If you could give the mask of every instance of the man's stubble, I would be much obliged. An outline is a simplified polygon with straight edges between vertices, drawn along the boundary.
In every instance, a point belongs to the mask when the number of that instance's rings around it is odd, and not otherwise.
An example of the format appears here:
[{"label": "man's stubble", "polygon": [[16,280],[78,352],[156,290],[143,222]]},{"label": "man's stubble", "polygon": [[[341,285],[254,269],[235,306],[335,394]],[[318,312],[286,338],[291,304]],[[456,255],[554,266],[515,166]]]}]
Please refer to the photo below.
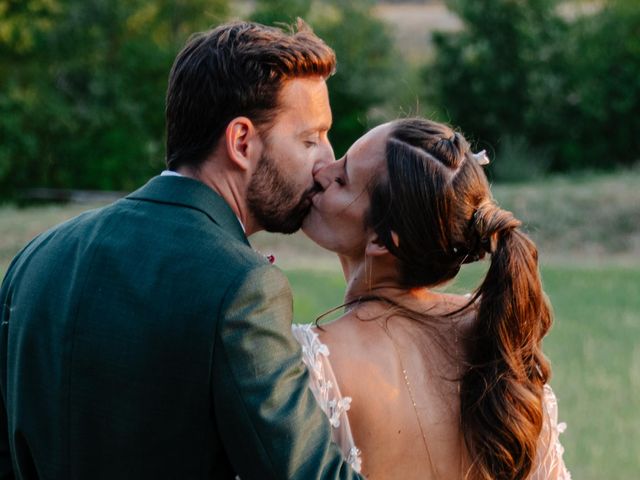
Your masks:
[{"label": "man's stubble", "polygon": [[311,197],[316,191],[315,186],[302,192],[296,190],[296,186],[292,184],[278,167],[277,161],[269,153],[269,148],[265,150],[261,157],[247,189],[247,203],[252,215],[264,230],[274,233],[290,234],[299,230],[311,207]]}]

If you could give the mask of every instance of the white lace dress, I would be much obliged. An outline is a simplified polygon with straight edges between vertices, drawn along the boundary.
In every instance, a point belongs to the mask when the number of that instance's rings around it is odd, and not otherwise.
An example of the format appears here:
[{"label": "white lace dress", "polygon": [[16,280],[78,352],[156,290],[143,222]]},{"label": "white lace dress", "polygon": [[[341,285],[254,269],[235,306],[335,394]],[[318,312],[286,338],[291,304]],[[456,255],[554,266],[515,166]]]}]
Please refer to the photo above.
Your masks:
[{"label": "white lace dress", "polygon": [[[346,459],[355,471],[361,472],[362,460],[360,451],[355,445],[349,422],[347,413],[351,405],[351,398],[342,396],[329,360],[329,348],[321,342],[312,324],[292,325],[293,335],[302,347],[303,360],[310,374],[310,388],[319,404],[331,423],[334,441],[339,445]],[[564,465],[563,456],[564,450],[559,439],[559,434],[565,431],[566,424],[557,422],[558,409],[557,400],[550,386],[544,385],[544,400],[545,420],[540,438],[536,461],[530,480],[571,480],[571,475]]]}]

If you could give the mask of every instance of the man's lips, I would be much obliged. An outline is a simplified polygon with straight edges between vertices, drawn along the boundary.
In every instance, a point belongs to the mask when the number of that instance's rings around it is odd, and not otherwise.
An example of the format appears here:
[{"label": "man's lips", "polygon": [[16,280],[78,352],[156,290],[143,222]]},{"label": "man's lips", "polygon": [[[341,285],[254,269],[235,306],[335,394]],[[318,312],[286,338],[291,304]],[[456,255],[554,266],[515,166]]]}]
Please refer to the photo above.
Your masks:
[{"label": "man's lips", "polygon": [[318,194],[323,193],[323,189],[324,190],[320,184],[316,182],[314,185],[308,192],[305,196],[306,200],[308,200],[311,206],[315,205],[315,201]]},{"label": "man's lips", "polygon": [[313,207],[317,207],[318,202],[322,196],[322,193],[324,192],[317,192],[310,198],[311,202],[311,206]]},{"label": "man's lips", "polygon": [[313,187],[309,190],[311,196],[314,196],[319,193],[323,193],[324,191],[324,189],[322,185],[318,182],[314,182],[314,183]]}]

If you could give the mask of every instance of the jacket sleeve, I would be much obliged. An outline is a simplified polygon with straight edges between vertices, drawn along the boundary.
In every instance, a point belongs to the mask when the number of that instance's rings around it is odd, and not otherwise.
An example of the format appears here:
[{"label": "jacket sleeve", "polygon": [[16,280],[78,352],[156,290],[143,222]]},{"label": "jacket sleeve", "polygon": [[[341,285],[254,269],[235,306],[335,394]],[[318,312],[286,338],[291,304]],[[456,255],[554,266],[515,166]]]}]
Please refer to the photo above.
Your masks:
[{"label": "jacket sleeve", "polygon": [[262,479],[318,479],[355,479],[362,478],[350,469],[336,445],[331,442],[330,426],[308,387],[308,376],[301,359],[301,348],[291,334],[292,312],[292,300],[288,282],[280,271],[267,264],[243,274],[231,285],[220,314],[214,349],[212,380],[212,394],[216,419],[225,449],[241,480]]},{"label": "jacket sleeve", "polygon": [[6,407],[6,382],[7,370],[6,366],[7,360],[7,344],[8,338],[9,318],[11,306],[9,290],[11,266],[9,271],[6,275],[0,289],[0,480],[6,480],[15,478],[13,473],[12,460],[9,441],[8,422],[8,417]]}]

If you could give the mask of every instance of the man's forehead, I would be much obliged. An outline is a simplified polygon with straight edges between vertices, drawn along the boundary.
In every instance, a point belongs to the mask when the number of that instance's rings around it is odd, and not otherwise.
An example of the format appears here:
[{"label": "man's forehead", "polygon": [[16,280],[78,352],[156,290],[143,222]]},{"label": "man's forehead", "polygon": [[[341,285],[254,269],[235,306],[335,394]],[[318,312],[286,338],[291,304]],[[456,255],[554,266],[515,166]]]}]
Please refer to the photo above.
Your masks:
[{"label": "man's forehead", "polygon": [[327,86],[322,77],[308,77],[288,80],[284,83],[279,96],[279,105],[282,110],[294,110],[308,111],[310,108],[318,110],[330,110]]},{"label": "man's forehead", "polygon": [[301,95],[309,95],[309,96],[326,94],[327,91],[326,82],[324,78],[320,76],[306,76],[304,77],[297,77],[286,79],[283,81],[281,89],[281,96],[286,97]]}]

